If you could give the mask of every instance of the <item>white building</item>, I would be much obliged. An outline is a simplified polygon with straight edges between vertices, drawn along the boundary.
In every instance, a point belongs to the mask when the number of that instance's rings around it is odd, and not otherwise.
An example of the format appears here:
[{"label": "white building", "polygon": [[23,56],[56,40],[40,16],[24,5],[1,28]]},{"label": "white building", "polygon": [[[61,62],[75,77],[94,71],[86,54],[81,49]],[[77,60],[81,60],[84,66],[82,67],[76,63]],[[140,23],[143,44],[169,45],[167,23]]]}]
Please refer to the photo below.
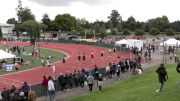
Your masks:
[{"label": "white building", "polygon": [[2,31],[3,35],[9,35],[13,33],[13,28],[14,30],[15,26],[14,24],[4,24],[0,23],[0,27]]}]

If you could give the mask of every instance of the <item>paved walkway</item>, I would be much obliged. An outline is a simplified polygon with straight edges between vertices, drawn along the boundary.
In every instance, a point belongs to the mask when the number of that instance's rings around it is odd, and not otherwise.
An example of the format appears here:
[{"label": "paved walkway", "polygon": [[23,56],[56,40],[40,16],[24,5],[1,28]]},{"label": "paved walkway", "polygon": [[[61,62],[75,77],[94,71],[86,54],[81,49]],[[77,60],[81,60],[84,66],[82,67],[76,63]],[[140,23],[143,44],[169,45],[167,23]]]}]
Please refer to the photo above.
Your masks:
[{"label": "paved walkway", "polygon": [[[88,86],[84,87],[86,88],[74,88],[71,90],[67,92],[62,92],[60,91],[56,93],[56,101],[67,101],[74,97],[82,95],[85,95],[89,93]],[[153,53],[152,56],[152,61],[149,63],[143,63],[142,66],[145,71],[146,71],[150,68],[153,67],[157,67],[161,62],[162,64],[163,56],[157,53]],[[119,81],[115,78],[111,78],[113,79],[109,79],[105,81],[104,80],[104,85],[102,86],[106,87],[112,84],[113,83]],[[121,80],[126,79],[127,79],[131,76],[130,73],[123,73],[125,74],[121,74]],[[37,101],[47,101],[47,97],[44,96],[39,98],[38,97]],[[95,85],[93,89],[95,91],[99,90],[98,89],[96,85]]]}]

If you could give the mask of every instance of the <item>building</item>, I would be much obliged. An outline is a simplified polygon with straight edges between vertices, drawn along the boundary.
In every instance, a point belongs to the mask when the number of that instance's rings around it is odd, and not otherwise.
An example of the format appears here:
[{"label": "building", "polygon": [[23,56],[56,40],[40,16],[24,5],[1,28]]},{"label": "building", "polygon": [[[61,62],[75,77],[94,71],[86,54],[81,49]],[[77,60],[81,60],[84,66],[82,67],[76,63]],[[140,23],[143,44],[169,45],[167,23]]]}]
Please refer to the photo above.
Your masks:
[{"label": "building", "polygon": [[14,24],[4,24],[0,23],[0,27],[2,31],[3,35],[11,35],[13,32],[13,28],[14,30],[15,26]]}]

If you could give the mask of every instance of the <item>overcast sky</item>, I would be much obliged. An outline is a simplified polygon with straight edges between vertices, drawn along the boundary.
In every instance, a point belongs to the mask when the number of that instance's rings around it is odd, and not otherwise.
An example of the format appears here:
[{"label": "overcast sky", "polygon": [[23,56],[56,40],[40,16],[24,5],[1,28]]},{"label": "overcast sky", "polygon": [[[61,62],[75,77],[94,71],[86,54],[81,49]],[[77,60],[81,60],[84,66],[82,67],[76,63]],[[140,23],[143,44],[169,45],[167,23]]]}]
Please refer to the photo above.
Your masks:
[{"label": "overcast sky", "polygon": [[[131,16],[135,17],[137,21],[146,21],[149,19],[164,15],[168,16],[169,20],[171,21],[180,20],[180,14],[179,9],[180,11],[180,5],[179,7],[180,1],[178,0],[22,0],[23,4],[23,7],[29,7],[32,11],[32,12],[36,17],[36,18],[39,22],[42,18],[43,13],[47,13],[50,17],[52,20],[58,14],[69,13],[74,16],[78,18],[84,18],[91,22],[97,20],[95,19],[107,21],[107,16],[109,16],[111,12],[111,10],[115,9],[119,12],[123,19],[123,20],[127,20],[128,17]],[[0,5],[0,23],[4,23],[6,22],[8,18],[16,17],[16,12],[15,8],[17,8],[18,0],[1,0]]]}]

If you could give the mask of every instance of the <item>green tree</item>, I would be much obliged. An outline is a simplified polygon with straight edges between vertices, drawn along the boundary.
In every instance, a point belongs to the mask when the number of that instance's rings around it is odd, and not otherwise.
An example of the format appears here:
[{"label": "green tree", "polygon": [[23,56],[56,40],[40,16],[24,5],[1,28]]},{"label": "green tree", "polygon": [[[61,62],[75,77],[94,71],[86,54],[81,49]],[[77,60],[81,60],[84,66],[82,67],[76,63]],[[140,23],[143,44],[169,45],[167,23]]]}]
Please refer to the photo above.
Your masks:
[{"label": "green tree", "polygon": [[35,39],[40,37],[40,29],[41,31],[39,23],[33,20],[29,20],[27,21],[22,23],[21,26],[23,26],[23,29],[30,34],[31,39]]},{"label": "green tree", "polygon": [[42,20],[41,20],[43,24],[47,25],[48,26],[49,25],[51,21],[47,13],[46,12],[43,16]]},{"label": "green tree", "polygon": [[100,29],[101,29],[99,24],[97,22],[95,25],[95,29],[94,27],[95,31],[96,34],[100,33]]},{"label": "green tree", "polygon": [[151,27],[154,28],[158,28],[161,32],[165,32],[165,31],[169,26],[169,21],[167,16],[161,16],[163,17],[158,17],[154,19],[150,19],[148,22]]},{"label": "green tree", "polygon": [[124,29],[123,31],[123,35],[130,35],[130,31],[128,29]]},{"label": "green tree", "polygon": [[133,18],[132,16],[128,18],[127,21],[124,22],[124,24],[123,28],[126,28],[130,30],[130,31],[134,31],[137,27],[137,23],[134,17]]},{"label": "green tree", "polygon": [[75,17],[70,15],[71,14],[64,14],[62,15],[57,15],[55,18],[54,22],[58,24],[59,26],[59,30],[66,31],[71,31],[76,30],[77,24],[76,18]]},{"label": "green tree", "polygon": [[152,35],[159,35],[160,34],[160,30],[157,28],[152,28],[151,30],[150,28],[149,34]]},{"label": "green tree", "polygon": [[175,30],[171,28],[167,29],[166,30],[166,35],[170,36],[174,36],[175,34]]},{"label": "green tree", "polygon": [[136,29],[135,31],[135,35],[140,36],[144,35],[144,31],[141,29]]},{"label": "green tree", "polygon": [[19,11],[17,11],[17,15],[19,18],[19,23],[22,23],[29,20],[35,20],[35,16],[34,16],[29,8],[25,7],[26,8],[23,8]]},{"label": "green tree", "polygon": [[170,24],[170,28],[174,29],[176,32],[180,32],[180,21],[175,21],[171,23]]},{"label": "green tree", "polygon": [[9,19],[8,19],[6,23],[9,24],[16,24],[16,22],[15,18],[11,18]]},{"label": "green tree", "polygon": [[121,23],[122,22],[122,18],[117,10],[113,10],[112,9],[111,14],[112,15],[108,16],[109,21],[112,25],[113,28],[117,28],[118,23]]}]

